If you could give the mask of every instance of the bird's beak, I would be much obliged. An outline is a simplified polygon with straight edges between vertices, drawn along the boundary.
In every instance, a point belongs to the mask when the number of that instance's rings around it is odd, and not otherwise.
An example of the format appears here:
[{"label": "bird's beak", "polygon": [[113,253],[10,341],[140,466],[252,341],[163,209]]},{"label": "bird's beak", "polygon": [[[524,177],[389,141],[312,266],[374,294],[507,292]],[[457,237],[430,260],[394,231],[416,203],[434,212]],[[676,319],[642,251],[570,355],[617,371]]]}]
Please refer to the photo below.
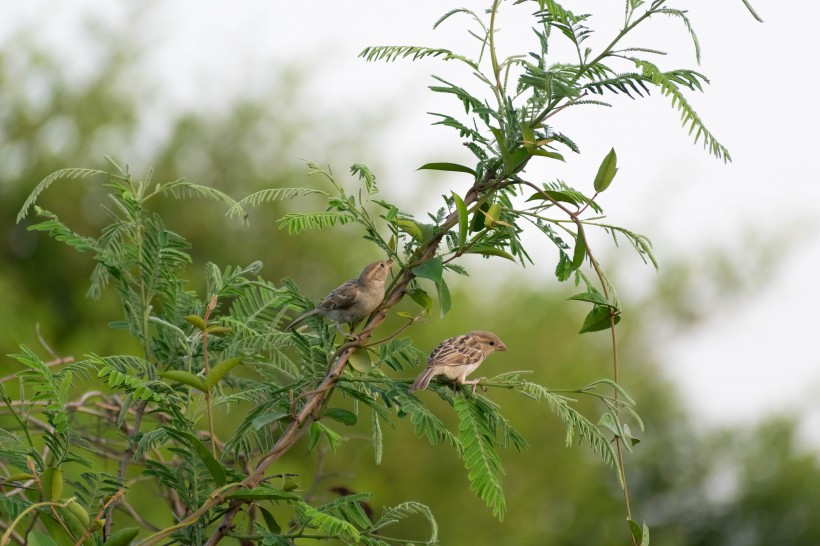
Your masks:
[{"label": "bird's beak", "polygon": [[499,340],[499,344],[496,350],[499,351],[507,351],[507,348],[505,344]]}]

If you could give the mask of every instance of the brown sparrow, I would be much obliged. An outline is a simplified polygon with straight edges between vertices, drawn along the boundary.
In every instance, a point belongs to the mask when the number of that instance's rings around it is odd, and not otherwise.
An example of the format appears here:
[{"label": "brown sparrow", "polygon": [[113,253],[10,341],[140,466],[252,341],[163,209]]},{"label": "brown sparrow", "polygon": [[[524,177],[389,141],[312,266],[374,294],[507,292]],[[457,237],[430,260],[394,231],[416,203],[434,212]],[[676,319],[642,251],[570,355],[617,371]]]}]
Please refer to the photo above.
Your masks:
[{"label": "brown sparrow", "polygon": [[286,329],[290,329],[310,316],[319,315],[333,321],[342,334],[347,335],[341,328],[341,324],[348,324],[352,325],[371,314],[381,303],[384,298],[385,290],[385,282],[393,262],[389,260],[374,262],[366,266],[358,278],[347,281],[329,293],[317,307],[297,317]]},{"label": "brown sparrow", "polygon": [[447,339],[440,343],[433,351],[430,356],[426,367],[409,389],[409,393],[426,388],[434,377],[442,375],[460,385],[470,384],[474,393],[478,383],[482,378],[471,380],[466,380],[466,376],[476,370],[485,359],[492,353],[496,351],[506,351],[508,347],[494,334],[487,331],[474,331],[466,334]]}]

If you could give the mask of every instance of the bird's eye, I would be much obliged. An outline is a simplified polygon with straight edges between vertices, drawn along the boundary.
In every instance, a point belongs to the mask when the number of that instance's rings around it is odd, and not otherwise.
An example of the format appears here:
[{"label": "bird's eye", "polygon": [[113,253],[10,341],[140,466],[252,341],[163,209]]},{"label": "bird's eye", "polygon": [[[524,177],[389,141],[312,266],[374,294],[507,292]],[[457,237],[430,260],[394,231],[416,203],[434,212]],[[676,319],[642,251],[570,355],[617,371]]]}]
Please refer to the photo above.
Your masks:
[{"label": "bird's eye", "polygon": [[490,340],[489,345],[494,346],[495,344],[495,342],[493,341],[491,341]]}]

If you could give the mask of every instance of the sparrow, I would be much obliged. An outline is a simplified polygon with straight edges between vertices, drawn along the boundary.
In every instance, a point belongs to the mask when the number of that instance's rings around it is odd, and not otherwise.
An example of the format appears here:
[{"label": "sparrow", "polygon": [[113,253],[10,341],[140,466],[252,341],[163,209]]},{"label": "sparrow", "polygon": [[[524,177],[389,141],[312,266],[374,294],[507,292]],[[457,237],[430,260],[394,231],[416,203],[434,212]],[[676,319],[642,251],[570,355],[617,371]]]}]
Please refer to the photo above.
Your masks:
[{"label": "sparrow", "polygon": [[319,315],[333,321],[343,335],[347,335],[342,329],[341,324],[350,324],[352,329],[353,324],[370,315],[383,301],[385,293],[385,282],[393,262],[389,260],[374,262],[366,266],[358,278],[349,280],[329,293],[317,307],[297,317],[286,329],[291,329],[304,320],[313,315]]},{"label": "sparrow", "polygon": [[498,351],[506,351],[508,347],[494,334],[487,331],[473,331],[466,334],[446,339],[437,346],[430,355],[426,367],[414,382],[409,389],[409,393],[426,388],[435,376],[443,375],[457,384],[463,385],[467,384],[472,385],[473,394],[478,383],[482,378],[471,380],[466,380],[466,376],[476,370],[485,359],[492,353]]}]

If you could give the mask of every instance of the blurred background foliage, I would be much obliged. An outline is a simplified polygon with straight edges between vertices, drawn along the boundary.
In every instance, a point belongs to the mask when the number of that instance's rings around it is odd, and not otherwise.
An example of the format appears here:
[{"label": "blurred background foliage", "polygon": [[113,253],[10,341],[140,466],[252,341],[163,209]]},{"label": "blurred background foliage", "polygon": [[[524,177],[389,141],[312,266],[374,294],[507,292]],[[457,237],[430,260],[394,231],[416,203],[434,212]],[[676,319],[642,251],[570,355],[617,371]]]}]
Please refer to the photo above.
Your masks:
[{"label": "blurred background foliage", "polygon": [[[127,337],[106,327],[121,314],[112,297],[92,301],[84,297],[93,263],[85,256],[13,222],[19,208],[36,183],[54,170],[74,166],[106,169],[105,154],[130,165],[138,178],[152,168],[155,181],[182,177],[221,189],[237,199],[264,187],[305,186],[320,182],[306,179],[302,156],[344,174],[348,165],[363,160],[378,174],[381,166],[367,155],[368,147],[378,136],[379,113],[362,113],[362,124],[341,129],[322,113],[292,109],[307,75],[295,66],[277,67],[263,96],[233,96],[216,112],[177,111],[163,116],[148,115],[163,92],[133,73],[143,52],[118,31],[95,32],[97,69],[79,80],[29,33],[10,39],[0,54],[0,285],[0,347],[5,355],[24,343],[44,353],[35,330],[59,355],[114,354],[132,351]],[[755,267],[759,275],[736,277],[718,249],[696,262],[665,263],[639,301],[623,293],[627,317],[620,325],[624,385],[636,400],[647,427],[635,454],[627,458],[634,512],[646,518],[658,545],[820,545],[820,524],[814,515],[820,483],[818,455],[799,442],[795,417],[780,414],[748,429],[705,430],[682,405],[672,385],[661,376],[651,347],[720,311],[721,306],[770,278],[771,267]],[[332,497],[342,490],[374,490],[379,506],[414,499],[431,506],[441,526],[441,544],[602,545],[623,537],[623,500],[614,473],[584,448],[564,446],[564,429],[547,408],[504,392],[489,393],[531,445],[528,451],[504,455],[508,516],[501,525],[471,492],[456,454],[414,437],[411,426],[399,419],[395,429],[386,429],[383,464],[375,466],[367,425],[361,428],[361,441],[346,442],[336,454],[308,454],[305,446],[295,449],[277,468],[298,474],[301,487],[319,499]],[[442,338],[480,326],[496,331],[511,349],[486,364],[485,375],[512,369],[534,369],[537,381],[555,388],[576,388],[609,373],[607,333],[577,336],[581,309],[564,300],[567,294],[538,282],[493,283],[495,290],[479,289],[496,263],[476,259],[471,276],[452,281],[454,306],[449,315],[412,329],[419,347],[433,348]],[[227,217],[214,203],[167,200],[156,205],[168,225],[193,243],[192,288],[200,290],[204,262],[241,265],[262,259],[264,277],[275,281],[293,276],[315,298],[377,256],[354,228],[290,236],[276,228],[276,219],[287,210],[317,208],[309,199],[251,210],[248,227]],[[101,222],[101,187],[85,181],[67,181],[59,191],[45,192],[41,203],[80,233],[94,233]],[[771,247],[754,241],[745,250],[757,265],[770,264]],[[421,199],[428,188],[403,188],[401,199]],[[141,513],[151,513],[151,492],[133,502]],[[452,409],[442,402],[436,407],[444,422],[454,423]],[[10,359],[3,359],[2,376],[17,370]],[[396,193],[389,180],[380,180],[384,193]]]}]

